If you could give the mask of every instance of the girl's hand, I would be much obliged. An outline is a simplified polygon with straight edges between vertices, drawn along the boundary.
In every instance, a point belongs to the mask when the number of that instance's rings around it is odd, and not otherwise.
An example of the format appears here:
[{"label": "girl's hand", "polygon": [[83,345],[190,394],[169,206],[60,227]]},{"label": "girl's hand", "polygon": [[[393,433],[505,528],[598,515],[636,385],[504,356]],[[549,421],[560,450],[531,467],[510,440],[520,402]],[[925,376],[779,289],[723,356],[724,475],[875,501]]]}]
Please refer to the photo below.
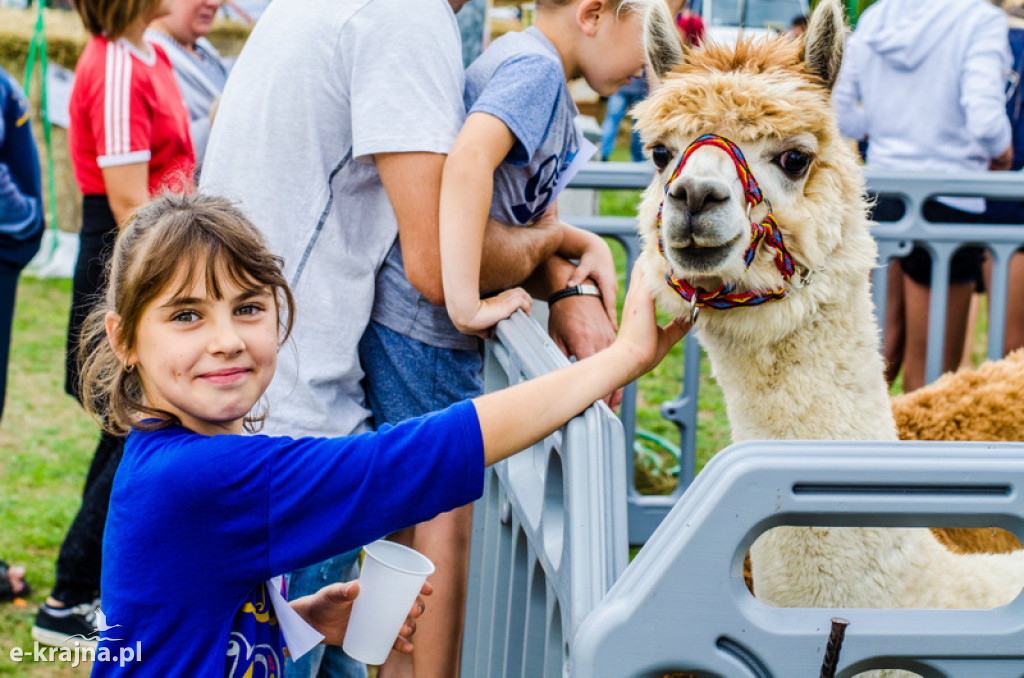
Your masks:
[{"label": "girl's hand", "polygon": [[618,286],[616,270],[611,250],[606,241],[597,235],[589,233],[585,241],[585,246],[579,258],[579,263],[567,282],[567,287],[578,285],[590,278],[595,282],[601,294],[602,302],[613,328],[617,330],[616,305]]},{"label": "girl's hand", "polygon": [[647,372],[661,362],[667,353],[690,329],[689,319],[678,317],[663,328],[658,326],[655,311],[655,304],[648,287],[644,272],[636,263],[632,272],[630,283],[623,310],[621,328],[613,346],[625,353],[627,362],[633,372],[635,378]]},{"label": "girl's hand", "polygon": [[454,324],[460,332],[481,337],[486,339],[490,336],[491,328],[498,322],[510,316],[514,311],[521,309],[528,314],[532,305],[532,298],[523,288],[517,287],[502,292],[494,296],[480,300],[477,309],[472,315],[466,316],[450,313]]},{"label": "girl's hand", "polygon": [[[359,585],[357,581],[327,585],[315,593],[292,601],[290,604],[302,618],[325,637],[321,644],[341,646],[351,617],[352,603],[359,593]],[[394,644],[393,649],[406,654],[411,654],[413,650],[411,638],[416,628],[416,620],[425,611],[425,602],[423,598],[432,594],[433,588],[429,582],[425,582],[405,621]]]}]

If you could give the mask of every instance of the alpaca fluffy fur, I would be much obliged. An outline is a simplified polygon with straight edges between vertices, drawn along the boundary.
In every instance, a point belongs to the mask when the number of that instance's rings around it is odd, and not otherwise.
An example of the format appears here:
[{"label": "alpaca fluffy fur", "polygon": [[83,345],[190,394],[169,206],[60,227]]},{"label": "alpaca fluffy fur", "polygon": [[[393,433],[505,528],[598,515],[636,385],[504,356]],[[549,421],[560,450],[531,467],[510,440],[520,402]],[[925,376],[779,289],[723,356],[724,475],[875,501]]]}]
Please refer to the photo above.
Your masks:
[{"label": "alpaca fluffy fur", "polygon": [[[783,282],[768,250],[762,246],[748,272],[736,267],[746,243],[734,245],[739,253],[717,268],[684,270],[658,253],[658,239],[669,237],[656,224],[668,177],[679,155],[692,140],[705,133],[721,134],[739,145],[761,185],[800,270],[815,272],[812,283],[802,287],[790,281],[785,299],[743,309],[702,309],[695,328],[724,394],[734,440],[759,439],[894,440],[897,435],[879,352],[879,334],[868,283],[878,252],[869,231],[864,185],[856,158],[840,137],[828,97],[839,64],[843,32],[842,11],[837,0],[822,0],[812,18],[806,45],[786,38],[739,42],[734,48],[710,45],[688,53],[672,71],[659,73],[659,84],[636,110],[637,124],[647,145],[665,145],[674,158],[648,188],[638,217],[647,281],[662,307],[681,316],[691,309],[663,280],[668,271],[708,290],[724,282],[736,282],[738,291],[776,287]],[[950,553],[927,529],[781,527],[763,534],[750,549],[756,596],[770,605],[788,607],[987,608],[1010,603],[1024,586],[1024,553],[1003,555],[966,555]],[[774,160],[795,139],[815,158],[806,176],[797,181],[782,177]],[[716,167],[712,149],[699,149],[691,159],[697,170]],[[718,176],[731,188],[730,201],[743,200],[734,177]],[[691,224],[713,219],[702,214],[693,215]]]},{"label": "alpaca fluffy fur", "polygon": [[[891,402],[900,440],[984,441],[1024,441],[1024,360],[1024,349],[1019,349],[1002,360],[986,362],[977,369],[947,374],[935,382],[916,391],[894,397]],[[963,553],[1003,553],[1021,549],[1021,543],[1013,534],[997,528],[938,528],[932,530],[938,540],[949,549]]]}]

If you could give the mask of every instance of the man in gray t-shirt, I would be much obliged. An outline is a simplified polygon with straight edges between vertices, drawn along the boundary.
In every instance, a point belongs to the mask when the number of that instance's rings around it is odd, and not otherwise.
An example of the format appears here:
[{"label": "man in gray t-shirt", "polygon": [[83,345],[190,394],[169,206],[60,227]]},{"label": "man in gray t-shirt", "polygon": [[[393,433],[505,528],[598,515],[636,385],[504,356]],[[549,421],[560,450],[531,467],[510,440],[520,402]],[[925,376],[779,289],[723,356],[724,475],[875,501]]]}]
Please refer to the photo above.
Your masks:
[{"label": "man in gray t-shirt", "polygon": [[[391,249],[377,277],[376,297],[371,320],[359,348],[368,401],[376,423],[396,423],[481,393],[479,339],[457,332],[443,304],[438,271],[429,285],[411,280],[418,270],[408,262],[409,253],[416,253],[399,220],[400,241]],[[513,225],[520,234],[540,227],[559,178],[581,146],[575,120],[577,109],[568,90],[559,54],[543,34],[531,29],[522,34],[506,35],[488,48],[466,73],[465,105],[482,106],[508,123],[519,140],[507,165],[508,177],[496,177],[489,230],[497,223]],[[412,657],[418,677],[424,664],[431,666],[428,675],[455,675],[457,648],[461,632],[471,515],[468,507],[444,514],[397,537],[435,560],[439,568],[433,579],[438,589],[451,595],[439,606],[436,593],[418,633],[417,653]],[[552,337],[570,352],[584,358],[615,335],[598,297],[575,297],[552,307]],[[564,287],[576,266],[559,257],[550,257],[532,282],[531,292],[541,299]],[[488,256],[486,240],[480,289],[493,292],[510,285],[492,280],[494,256]],[[490,80],[485,97],[475,101],[485,80]],[[495,65],[502,64],[501,78],[490,78]],[[438,246],[435,212],[431,246]],[[431,614],[444,620],[440,625],[431,622]],[[551,115],[537,114],[550,109]]]},{"label": "man in gray t-shirt", "polygon": [[[461,45],[454,14],[464,0],[274,0],[256,25],[227,82],[204,160],[200,189],[236,199],[284,261],[285,273],[296,296],[294,338],[280,351],[277,373],[268,391],[267,433],[291,435],[346,435],[368,428],[358,343],[370,320],[376,294],[388,294],[378,283],[378,272],[390,271],[411,305],[406,315],[419,327],[434,310],[444,317],[441,283],[437,215],[443,161],[464,119]],[[498,289],[516,284],[536,270],[541,292],[560,288],[573,270],[571,263],[548,258],[559,245],[557,224],[524,229],[504,226],[492,222],[485,246],[485,289]],[[440,554],[425,550],[439,564],[430,615],[418,628],[416,661],[433,664],[432,673],[454,675],[442,667],[457,659],[458,633],[449,622],[465,584],[449,586],[448,576],[464,581],[464,557],[448,567],[450,548],[444,545]],[[603,309],[582,298],[561,303],[552,324],[559,341],[582,356],[609,342],[613,330],[589,321],[603,318]],[[352,557],[312,569],[297,579],[315,590],[323,579],[337,578]],[[398,373],[422,370],[417,358],[396,352]],[[387,258],[398,236],[406,256]],[[293,585],[289,591],[291,597],[311,593]],[[451,348],[424,344],[443,355]]]}]

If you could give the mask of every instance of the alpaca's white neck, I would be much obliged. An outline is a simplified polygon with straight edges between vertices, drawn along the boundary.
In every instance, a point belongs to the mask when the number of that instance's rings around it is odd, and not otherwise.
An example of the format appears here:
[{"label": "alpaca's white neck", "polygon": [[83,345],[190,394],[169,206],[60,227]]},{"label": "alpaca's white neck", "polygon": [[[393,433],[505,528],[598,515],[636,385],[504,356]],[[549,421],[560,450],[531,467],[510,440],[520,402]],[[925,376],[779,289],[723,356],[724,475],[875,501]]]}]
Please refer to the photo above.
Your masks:
[{"label": "alpaca's white neck", "polygon": [[[734,441],[749,439],[896,439],[896,434],[878,347],[879,336],[865,276],[863,281],[819,280],[816,284],[833,286],[829,298],[810,299],[810,288],[795,291],[793,298],[756,308],[727,310],[721,313],[766,312],[756,323],[747,323],[742,338],[729,330],[740,327],[725,316],[714,319],[700,336],[712,362],[712,371],[724,391]],[[786,333],[775,329],[796,319],[797,329]]]}]

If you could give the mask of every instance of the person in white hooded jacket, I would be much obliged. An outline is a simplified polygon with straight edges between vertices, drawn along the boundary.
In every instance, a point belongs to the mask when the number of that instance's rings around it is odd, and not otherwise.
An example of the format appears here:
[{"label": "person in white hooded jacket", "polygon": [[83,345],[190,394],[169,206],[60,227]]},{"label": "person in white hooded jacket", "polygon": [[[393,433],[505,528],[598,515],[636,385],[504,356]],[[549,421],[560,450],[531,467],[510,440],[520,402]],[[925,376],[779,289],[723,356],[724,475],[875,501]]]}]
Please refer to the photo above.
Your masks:
[{"label": "person in white hooded jacket", "polygon": [[[866,162],[869,167],[918,171],[944,171],[1009,169],[1012,160],[1011,127],[1005,111],[1005,83],[1012,64],[1005,14],[985,0],[880,0],[865,11],[847,45],[843,65],[832,96],[843,135],[868,142]],[[931,261],[925,249],[917,248],[899,263],[899,272],[890,275],[889,308],[886,319],[886,356],[890,378],[894,378],[902,362],[904,390],[910,391],[924,385]],[[955,369],[962,353],[970,297],[980,276],[982,249],[964,248],[954,256],[951,267],[944,362],[944,370]],[[986,206],[981,198],[940,198],[925,204],[924,215],[931,222],[976,223]],[[874,218],[885,221],[898,219],[904,210],[900,202],[881,200]]]}]

